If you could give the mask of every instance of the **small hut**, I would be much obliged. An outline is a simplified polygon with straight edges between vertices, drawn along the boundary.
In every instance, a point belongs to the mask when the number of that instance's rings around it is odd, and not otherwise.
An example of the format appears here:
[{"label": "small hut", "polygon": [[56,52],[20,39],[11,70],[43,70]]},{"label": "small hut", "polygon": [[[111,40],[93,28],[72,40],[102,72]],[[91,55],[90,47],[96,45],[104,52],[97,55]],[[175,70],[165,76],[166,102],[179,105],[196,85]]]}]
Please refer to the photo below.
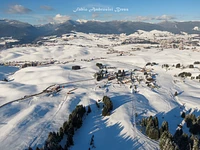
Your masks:
[{"label": "small hut", "polygon": [[72,70],[77,70],[81,69],[81,67],[77,65],[76,66],[72,66]]}]

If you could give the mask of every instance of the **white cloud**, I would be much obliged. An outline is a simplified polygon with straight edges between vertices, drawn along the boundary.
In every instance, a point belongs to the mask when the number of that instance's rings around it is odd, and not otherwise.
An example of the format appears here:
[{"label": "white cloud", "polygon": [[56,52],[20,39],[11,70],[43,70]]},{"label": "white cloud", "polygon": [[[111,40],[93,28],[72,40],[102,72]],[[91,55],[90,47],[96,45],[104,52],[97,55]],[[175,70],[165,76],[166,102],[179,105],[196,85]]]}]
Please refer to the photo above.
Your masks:
[{"label": "white cloud", "polygon": [[53,21],[57,23],[62,23],[70,19],[70,16],[57,14],[54,18],[53,16]]},{"label": "white cloud", "polygon": [[53,17],[54,16],[48,15],[38,17],[38,21],[37,19],[38,22],[43,24],[44,23],[62,23],[67,21],[71,19],[71,17],[70,16],[57,14],[57,15]]},{"label": "white cloud", "polygon": [[112,7],[108,5],[104,5],[99,3],[92,3],[94,4],[90,3],[92,4],[88,4],[83,7],[90,9],[94,7],[97,8],[112,8]]},{"label": "white cloud", "polygon": [[99,13],[92,13],[92,18],[94,19],[100,17]]},{"label": "white cloud", "polygon": [[7,12],[11,14],[26,14],[32,11],[31,9],[27,8],[23,7],[25,6],[19,5],[13,5],[11,6],[10,6]]},{"label": "white cloud", "polygon": [[155,20],[171,20],[176,19],[176,17],[167,15],[161,15],[163,16],[159,16],[155,17]]},{"label": "white cloud", "polygon": [[153,17],[147,16],[137,16],[136,19],[138,21],[148,21],[153,20]]},{"label": "white cloud", "polygon": [[40,8],[45,10],[50,11],[54,10],[55,9],[50,6],[44,5],[42,6],[40,6]]},{"label": "white cloud", "polygon": [[150,21],[163,20],[172,20],[176,19],[176,17],[168,15],[164,15],[160,16],[137,16],[135,19],[138,21]]}]

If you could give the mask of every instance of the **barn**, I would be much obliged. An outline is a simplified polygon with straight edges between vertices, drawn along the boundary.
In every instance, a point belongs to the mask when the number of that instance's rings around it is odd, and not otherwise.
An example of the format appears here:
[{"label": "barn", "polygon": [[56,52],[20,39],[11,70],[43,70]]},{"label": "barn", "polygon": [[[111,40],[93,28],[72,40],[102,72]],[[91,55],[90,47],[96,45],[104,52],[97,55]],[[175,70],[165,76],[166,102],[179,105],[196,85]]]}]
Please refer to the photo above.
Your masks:
[{"label": "barn", "polygon": [[77,65],[73,66],[72,65],[72,70],[77,70],[81,69],[81,67]]}]

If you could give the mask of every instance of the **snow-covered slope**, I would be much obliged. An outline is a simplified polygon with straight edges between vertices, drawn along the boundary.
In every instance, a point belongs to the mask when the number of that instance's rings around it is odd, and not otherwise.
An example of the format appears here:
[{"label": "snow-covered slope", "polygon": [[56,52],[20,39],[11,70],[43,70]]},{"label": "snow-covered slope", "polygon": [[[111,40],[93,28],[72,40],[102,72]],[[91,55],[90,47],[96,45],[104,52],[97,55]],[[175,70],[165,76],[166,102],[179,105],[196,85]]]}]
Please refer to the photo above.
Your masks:
[{"label": "snow-covered slope", "polygon": [[[70,149],[75,150],[88,149],[90,146],[90,140],[93,134],[96,150],[109,149],[122,150],[120,149],[132,150],[130,149],[150,150],[159,149],[158,142],[151,140],[141,133],[139,126],[134,124],[140,121],[142,117],[153,115],[157,115],[161,124],[164,119],[169,122],[170,130],[172,134],[175,132],[177,124],[181,123],[182,119],[180,116],[181,108],[184,104],[186,111],[191,109],[199,114],[200,105],[199,100],[200,95],[198,91],[200,90],[200,85],[198,80],[192,80],[189,78],[183,79],[174,76],[184,71],[191,72],[193,76],[200,74],[199,69],[200,65],[197,65],[193,68],[180,69],[171,66],[180,63],[186,66],[194,63],[194,61],[200,61],[200,52],[189,50],[168,49],[160,50],[159,48],[145,49],[146,45],[138,44],[121,45],[119,44],[126,36],[119,37],[114,40],[109,39],[116,35],[101,35],[77,33],[77,37],[65,41],[60,38],[54,38],[58,42],[53,46],[30,47],[16,48],[5,50],[0,53],[1,62],[18,61],[44,61],[53,59],[63,63],[44,65],[35,67],[19,68],[4,66],[0,66],[0,79],[6,77],[10,82],[0,81],[0,106],[6,103],[25,96],[41,92],[49,86],[55,84],[64,84],[63,89],[58,93],[51,95],[44,93],[11,103],[0,108],[0,149],[8,150],[13,149],[25,149],[31,146],[32,148],[41,147],[44,143],[50,131],[58,131],[71,112],[78,104],[82,104],[86,107],[90,105],[92,110],[91,114],[85,116],[82,127],[76,131],[74,138],[74,145]],[[145,67],[155,73],[156,83],[158,88],[150,88],[146,86],[145,82],[135,83],[138,92],[133,95],[130,91],[130,83],[124,84],[119,83],[115,80],[108,81],[107,79],[97,82],[93,77],[94,73],[98,71],[96,63],[101,63],[109,67],[116,67],[116,69],[107,69],[110,73],[124,68],[128,78],[131,70],[144,68],[147,62],[155,62],[159,65]],[[98,109],[95,104],[99,100],[105,95],[109,96],[113,103],[114,108],[110,116],[104,117],[101,116],[101,109]],[[161,36],[161,32],[153,31],[150,33],[139,31],[144,37],[148,36],[153,38],[153,35]],[[81,65],[81,70],[71,70],[72,65]],[[137,71],[135,74],[144,78],[143,72]],[[162,64],[169,64],[169,69],[162,68]],[[136,122],[133,122],[133,114],[137,112]],[[135,51],[131,48],[141,47],[141,50]],[[177,98],[173,96],[176,90],[179,94]],[[169,32],[163,32],[167,36],[172,36]],[[70,90],[76,88],[71,94],[67,94]],[[107,45],[104,47],[99,47],[96,45]],[[111,48],[113,53],[108,53],[110,50]],[[188,130],[183,128],[185,132]]]}]

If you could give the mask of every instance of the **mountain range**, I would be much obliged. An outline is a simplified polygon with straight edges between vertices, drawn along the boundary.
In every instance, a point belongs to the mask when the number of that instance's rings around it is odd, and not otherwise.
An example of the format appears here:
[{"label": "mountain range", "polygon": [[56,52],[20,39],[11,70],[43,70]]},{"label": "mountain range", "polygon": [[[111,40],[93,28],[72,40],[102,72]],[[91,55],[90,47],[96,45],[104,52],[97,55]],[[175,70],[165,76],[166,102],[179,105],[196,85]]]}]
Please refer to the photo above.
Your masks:
[{"label": "mountain range", "polygon": [[0,21],[0,37],[12,37],[19,40],[21,44],[22,43],[26,43],[33,42],[39,38],[40,37],[45,36],[56,35],[60,35],[74,31],[86,33],[112,34],[118,34],[123,33],[130,34],[136,32],[137,30],[141,30],[148,31],[155,30],[166,31],[179,34],[177,33],[185,32],[191,34],[200,34],[200,21],[177,22],[163,21],[165,22],[155,23],[138,22],[128,21],[109,21],[105,22],[95,21],[87,21],[83,22],[71,20],[65,21],[67,22],[57,24],[53,23],[50,23],[38,26],[14,20],[10,20],[4,19]]}]

